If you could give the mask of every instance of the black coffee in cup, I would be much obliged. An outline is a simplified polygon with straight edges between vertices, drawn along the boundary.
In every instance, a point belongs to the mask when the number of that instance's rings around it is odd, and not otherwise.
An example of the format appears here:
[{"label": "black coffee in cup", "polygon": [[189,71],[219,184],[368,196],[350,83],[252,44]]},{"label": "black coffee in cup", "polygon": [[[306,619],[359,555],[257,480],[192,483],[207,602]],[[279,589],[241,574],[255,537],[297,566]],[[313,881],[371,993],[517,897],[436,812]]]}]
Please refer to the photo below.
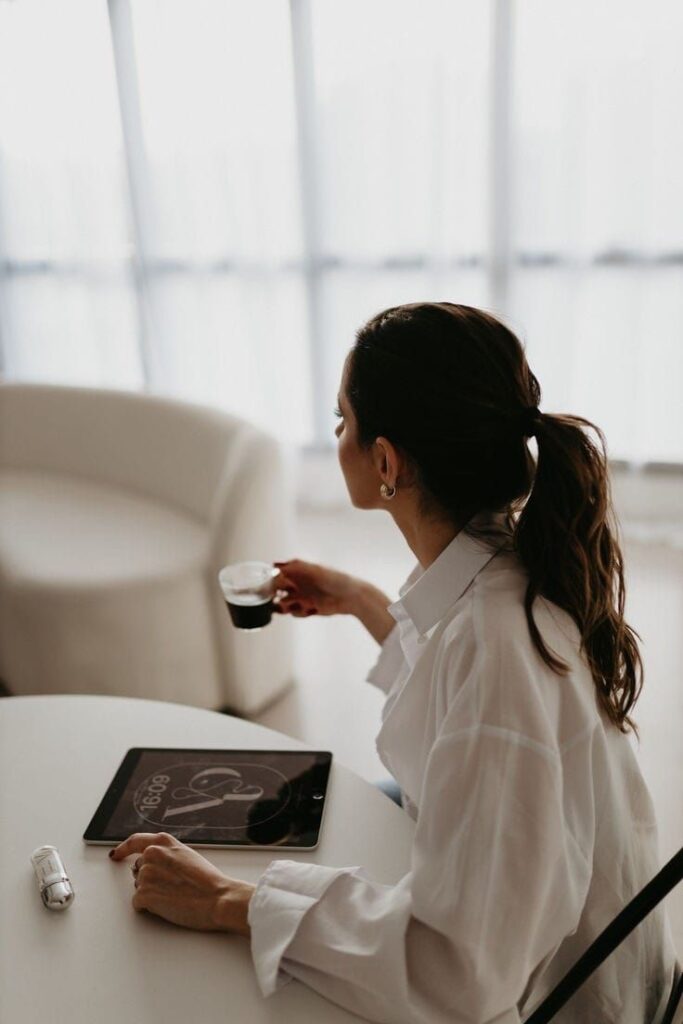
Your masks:
[{"label": "black coffee in cup", "polygon": [[279,571],[269,563],[257,561],[245,561],[222,567],[218,575],[219,582],[234,627],[244,630],[259,630],[270,623],[273,611],[273,600],[276,595],[274,580]]},{"label": "black coffee in cup", "polygon": [[273,601],[272,597],[265,599],[256,595],[243,596],[238,604],[234,598],[230,601],[226,600],[226,604],[234,626],[241,629],[249,629],[260,628],[266,625],[271,621],[273,608]]}]

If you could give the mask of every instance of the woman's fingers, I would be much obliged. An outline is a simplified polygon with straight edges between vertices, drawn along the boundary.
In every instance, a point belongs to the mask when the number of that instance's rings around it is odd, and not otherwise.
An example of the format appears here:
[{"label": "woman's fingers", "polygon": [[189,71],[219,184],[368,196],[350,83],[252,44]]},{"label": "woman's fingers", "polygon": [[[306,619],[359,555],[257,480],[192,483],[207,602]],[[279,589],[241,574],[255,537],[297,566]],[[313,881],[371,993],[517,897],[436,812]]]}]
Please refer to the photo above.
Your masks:
[{"label": "woman's fingers", "polygon": [[296,592],[299,588],[297,582],[290,577],[285,575],[281,575],[273,579],[275,593],[276,592]]},{"label": "woman's fingers", "polygon": [[316,579],[317,575],[308,564],[300,562],[296,561],[285,563],[273,563],[276,568],[279,568],[279,574],[273,577],[277,585],[296,586],[300,584],[304,585],[309,584]]},{"label": "woman's fingers", "polygon": [[290,566],[288,566],[279,568],[279,572],[273,578],[277,586],[288,586],[295,585],[295,577],[297,574],[292,572]]},{"label": "woman's fingers", "polygon": [[[170,836],[164,844],[152,844],[141,850],[149,834],[138,834],[125,841],[124,852],[141,851],[132,868],[134,883],[133,909],[146,910],[175,924],[201,930],[233,930],[248,935],[248,905],[255,886],[228,878],[201,854]],[[235,899],[225,900],[226,893],[234,895]]]},{"label": "woman's fingers", "polygon": [[299,616],[305,616],[309,614],[315,614],[318,610],[310,601],[298,595],[293,595],[292,597],[284,598],[278,602],[280,612]]},{"label": "woman's fingers", "polygon": [[291,576],[286,572],[280,569],[277,575],[274,576],[273,579],[278,586],[286,581],[291,583]]},{"label": "woman's fingers", "polygon": [[301,587],[307,588],[307,581],[303,578],[298,581],[293,578],[292,570],[303,563],[297,560],[286,562],[273,562],[274,566],[280,568],[280,573],[274,579],[276,590],[276,595],[273,606],[273,611],[282,614],[289,614],[295,617],[307,617],[318,613],[318,609],[310,602]]},{"label": "woman's fingers", "polygon": [[150,845],[163,846],[168,846],[175,845],[178,841],[174,837],[167,833],[135,833],[129,837],[109,852],[110,859],[121,860],[133,853],[143,853]]},{"label": "woman's fingers", "polygon": [[298,603],[277,602],[273,606],[273,611],[282,614],[288,614],[294,617],[307,617],[318,613],[317,609],[309,607],[304,607]]}]

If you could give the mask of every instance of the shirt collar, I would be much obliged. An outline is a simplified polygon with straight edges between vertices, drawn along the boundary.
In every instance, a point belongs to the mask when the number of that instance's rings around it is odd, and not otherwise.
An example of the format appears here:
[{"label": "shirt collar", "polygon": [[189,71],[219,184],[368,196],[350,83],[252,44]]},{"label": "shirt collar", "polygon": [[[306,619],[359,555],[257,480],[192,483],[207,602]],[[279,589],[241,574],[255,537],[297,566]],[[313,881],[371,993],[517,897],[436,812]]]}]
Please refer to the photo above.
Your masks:
[{"label": "shirt collar", "polygon": [[400,599],[389,606],[388,611],[397,622],[407,616],[413,623],[419,635],[423,635],[442,619],[445,613],[462,595],[479,572],[497,552],[498,547],[460,531],[426,570],[418,563],[399,590]]}]

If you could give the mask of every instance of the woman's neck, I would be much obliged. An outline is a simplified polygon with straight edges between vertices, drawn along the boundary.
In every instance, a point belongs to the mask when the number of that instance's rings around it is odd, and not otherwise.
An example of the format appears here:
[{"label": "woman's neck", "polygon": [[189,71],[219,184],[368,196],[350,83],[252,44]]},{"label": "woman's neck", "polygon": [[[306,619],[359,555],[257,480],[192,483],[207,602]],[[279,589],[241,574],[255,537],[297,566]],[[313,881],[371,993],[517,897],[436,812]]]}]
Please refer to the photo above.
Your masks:
[{"label": "woman's neck", "polygon": [[414,514],[410,515],[407,511],[391,509],[391,513],[398,527],[401,531],[408,545],[423,569],[427,569],[440,555],[461,530],[451,523],[429,519]]}]

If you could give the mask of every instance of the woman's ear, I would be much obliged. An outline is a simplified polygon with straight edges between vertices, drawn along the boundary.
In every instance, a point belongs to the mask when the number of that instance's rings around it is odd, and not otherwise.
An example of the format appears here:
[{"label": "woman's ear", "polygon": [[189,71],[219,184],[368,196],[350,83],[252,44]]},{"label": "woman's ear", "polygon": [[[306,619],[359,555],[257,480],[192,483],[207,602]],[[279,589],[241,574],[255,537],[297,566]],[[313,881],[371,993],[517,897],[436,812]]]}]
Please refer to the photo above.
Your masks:
[{"label": "woman's ear", "polygon": [[387,438],[380,436],[375,441],[373,448],[373,460],[379,476],[393,484],[397,483],[400,475],[404,472],[405,460],[397,448]]},{"label": "woman's ear", "polygon": [[387,455],[386,441],[382,438],[377,438],[373,447],[373,461],[378,472],[382,477],[387,474],[389,466],[389,461]]}]

